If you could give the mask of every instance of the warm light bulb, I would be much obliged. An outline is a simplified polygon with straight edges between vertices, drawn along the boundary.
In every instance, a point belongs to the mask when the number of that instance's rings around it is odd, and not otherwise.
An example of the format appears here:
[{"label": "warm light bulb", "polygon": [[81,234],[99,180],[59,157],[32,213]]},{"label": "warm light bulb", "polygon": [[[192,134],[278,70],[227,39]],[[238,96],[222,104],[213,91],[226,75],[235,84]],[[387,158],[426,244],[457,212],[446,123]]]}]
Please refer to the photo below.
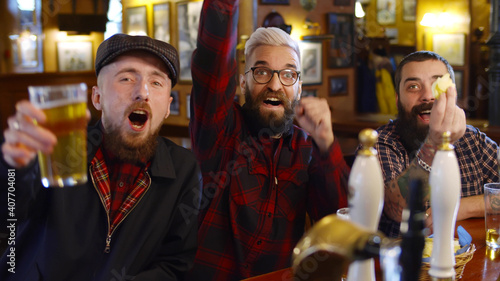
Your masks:
[{"label": "warm light bulb", "polygon": [[358,18],[363,18],[365,15],[365,13],[362,6],[360,2],[356,1],[355,6],[355,16]]},{"label": "warm light bulb", "polygon": [[433,27],[436,26],[437,18],[435,14],[433,13],[425,13],[423,18],[421,22],[420,21],[420,25],[429,27]]}]

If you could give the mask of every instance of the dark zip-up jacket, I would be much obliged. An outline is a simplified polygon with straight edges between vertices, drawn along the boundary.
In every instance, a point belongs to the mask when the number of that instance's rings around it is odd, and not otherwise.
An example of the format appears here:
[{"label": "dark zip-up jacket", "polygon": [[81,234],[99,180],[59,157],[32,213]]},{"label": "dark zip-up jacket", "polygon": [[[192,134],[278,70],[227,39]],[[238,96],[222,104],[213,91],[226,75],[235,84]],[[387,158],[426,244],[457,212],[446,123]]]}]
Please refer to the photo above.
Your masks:
[{"label": "dark zip-up jacket", "polygon": [[[39,280],[61,281],[122,280],[182,280],[184,273],[191,268],[196,250],[197,219],[202,181],[199,167],[192,153],[167,139],[159,137],[157,150],[147,174],[151,177],[151,185],[130,213],[114,232],[109,253],[105,253],[107,229],[107,219],[105,210],[88,174],[88,184],[72,187],[43,189],[40,180],[39,168],[36,161],[27,169],[12,169],[0,158],[0,217],[7,225],[0,230],[7,234],[7,247],[0,261],[0,280],[20,280],[24,281]],[[102,141],[102,134],[98,126],[89,128],[88,134],[87,161],[90,163]],[[12,201],[14,208],[8,208],[7,199]]]}]

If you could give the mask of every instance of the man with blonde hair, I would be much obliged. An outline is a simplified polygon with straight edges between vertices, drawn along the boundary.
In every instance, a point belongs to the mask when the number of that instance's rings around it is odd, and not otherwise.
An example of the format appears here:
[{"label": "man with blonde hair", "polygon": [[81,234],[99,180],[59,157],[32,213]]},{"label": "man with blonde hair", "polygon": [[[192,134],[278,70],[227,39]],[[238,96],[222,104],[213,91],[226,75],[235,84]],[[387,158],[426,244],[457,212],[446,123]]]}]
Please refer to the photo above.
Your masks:
[{"label": "man with blonde hair", "polygon": [[[234,102],[237,83],[236,75],[237,65],[235,60],[239,1],[233,0],[218,1],[206,0],[203,5],[197,45],[192,64],[193,88],[191,96],[191,128],[192,147],[201,165],[204,182],[204,199],[201,203],[200,226],[198,238],[199,244],[194,267],[188,276],[189,280],[238,280],[284,268],[289,267],[293,248],[302,236],[307,212],[314,221],[347,205],[347,181],[349,169],[344,160],[338,143],[333,134],[330,110],[326,100],[310,97],[301,99],[300,56],[298,45],[288,34],[277,28],[259,28],[250,36],[245,49],[245,72],[239,76],[239,86],[245,97],[245,105]],[[295,117],[301,128],[292,124]]]}]

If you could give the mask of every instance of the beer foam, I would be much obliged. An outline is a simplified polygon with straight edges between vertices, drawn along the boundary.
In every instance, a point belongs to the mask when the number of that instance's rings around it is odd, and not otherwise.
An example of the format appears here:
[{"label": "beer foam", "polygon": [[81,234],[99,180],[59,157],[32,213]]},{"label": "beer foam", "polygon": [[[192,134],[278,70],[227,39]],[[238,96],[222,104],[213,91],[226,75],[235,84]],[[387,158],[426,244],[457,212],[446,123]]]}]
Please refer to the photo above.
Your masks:
[{"label": "beer foam", "polygon": [[77,98],[69,100],[62,100],[48,101],[41,103],[35,103],[36,106],[41,109],[47,109],[65,106],[68,105],[82,103],[86,103],[86,101],[85,97],[79,97],[81,98]]}]

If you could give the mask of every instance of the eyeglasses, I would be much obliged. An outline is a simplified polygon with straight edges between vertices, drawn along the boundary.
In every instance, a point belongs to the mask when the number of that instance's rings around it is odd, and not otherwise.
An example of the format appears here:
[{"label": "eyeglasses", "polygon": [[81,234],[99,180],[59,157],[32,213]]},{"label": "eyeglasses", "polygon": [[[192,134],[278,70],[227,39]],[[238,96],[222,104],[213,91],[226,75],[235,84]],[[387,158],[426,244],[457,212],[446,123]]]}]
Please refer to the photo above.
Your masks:
[{"label": "eyeglasses", "polygon": [[252,70],[252,75],[255,81],[259,84],[266,84],[270,82],[274,75],[274,73],[278,73],[279,81],[285,86],[290,86],[296,83],[300,76],[300,71],[296,71],[292,69],[273,70],[269,68],[265,67],[252,67],[244,73],[246,74]]}]

